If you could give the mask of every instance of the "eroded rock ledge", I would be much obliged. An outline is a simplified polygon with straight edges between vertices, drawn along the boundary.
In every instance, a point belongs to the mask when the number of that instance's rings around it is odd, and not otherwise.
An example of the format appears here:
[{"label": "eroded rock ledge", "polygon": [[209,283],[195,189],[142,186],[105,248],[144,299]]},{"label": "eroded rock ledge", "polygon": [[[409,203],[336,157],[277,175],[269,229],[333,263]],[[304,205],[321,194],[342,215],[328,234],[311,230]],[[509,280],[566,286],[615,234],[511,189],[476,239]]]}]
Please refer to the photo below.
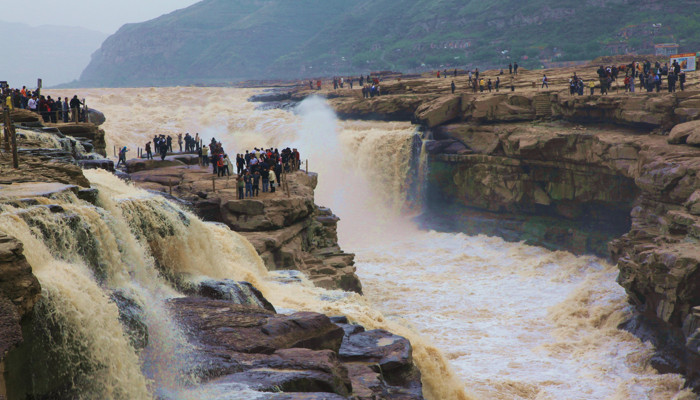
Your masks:
[{"label": "eroded rock ledge", "polygon": [[315,285],[328,289],[339,289],[361,293],[362,287],[354,268],[354,255],[343,251],[338,244],[336,231],[339,218],[328,209],[314,205],[314,189],[317,183],[316,174],[299,171],[287,175],[289,195],[279,186],[276,193],[261,193],[260,197],[238,200],[235,178],[220,178],[213,182],[210,170],[198,167],[196,156],[171,156],[164,161],[129,160],[127,164],[132,180],[142,188],[176,196],[187,201],[192,209],[204,220],[223,223],[249,240],[270,270],[298,270],[304,272]]},{"label": "eroded rock ledge", "polygon": [[[502,75],[501,92],[475,94],[466,88],[466,77],[457,77],[458,93],[450,94],[449,80],[421,79],[382,82],[382,96],[364,100],[357,91],[339,90],[329,101],[341,118],[411,121],[424,127],[428,159],[426,212],[420,221],[430,228],[492,234],[512,240],[608,257],[619,264],[619,281],[643,317],[624,326],[645,339],[653,339],[662,353],[653,362],[659,371],[685,372],[690,386],[700,386],[700,158],[700,91],[648,93],[571,96],[566,90],[566,78],[577,71],[587,82],[593,78],[591,67],[548,71],[551,85],[565,90],[541,90],[535,84],[541,77],[541,72],[528,72],[514,79]],[[692,77],[687,86],[697,89],[697,80]],[[488,77],[495,78],[494,71],[485,72]]]}]

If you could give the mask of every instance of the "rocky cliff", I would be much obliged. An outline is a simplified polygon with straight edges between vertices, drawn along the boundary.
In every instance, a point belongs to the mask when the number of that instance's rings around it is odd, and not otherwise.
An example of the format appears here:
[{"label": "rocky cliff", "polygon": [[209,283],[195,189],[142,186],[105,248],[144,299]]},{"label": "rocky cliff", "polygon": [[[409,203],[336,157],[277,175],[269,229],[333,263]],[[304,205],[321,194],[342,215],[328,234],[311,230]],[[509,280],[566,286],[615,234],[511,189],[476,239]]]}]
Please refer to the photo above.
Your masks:
[{"label": "rocky cliff", "polygon": [[317,286],[329,289],[339,289],[361,293],[361,283],[355,274],[354,255],[342,251],[338,243],[336,230],[339,219],[328,209],[314,204],[314,189],[317,183],[317,176],[300,171],[285,175],[289,191],[279,186],[275,193],[263,193],[259,198],[238,200],[235,179],[214,178],[209,170],[199,167],[197,156],[171,156],[164,161],[128,160],[127,165],[131,178],[141,187],[163,193],[170,193],[183,199],[205,220],[223,223],[249,240],[254,246],[269,270],[300,270]]},{"label": "rocky cliff", "polygon": [[[567,92],[568,79],[575,71],[587,82],[594,79],[594,65],[586,68],[543,71],[548,75],[551,89],[540,90],[541,72],[526,71],[515,77],[486,70],[485,79],[502,80],[500,91],[473,93],[463,76],[447,79],[388,79],[381,83],[382,96],[364,99],[352,90],[335,90],[329,100],[341,117],[358,119],[409,120],[423,127],[427,177],[425,212],[418,220],[428,228],[498,235],[511,240],[606,257],[619,264],[619,280],[640,312],[640,317],[622,326],[655,343],[660,354],[651,363],[661,372],[684,372],[691,386],[698,387],[700,280],[700,199],[700,92],[692,75],[684,92],[626,93],[612,89],[612,94],[573,96]],[[449,86],[453,78],[459,88],[452,94]]]}]

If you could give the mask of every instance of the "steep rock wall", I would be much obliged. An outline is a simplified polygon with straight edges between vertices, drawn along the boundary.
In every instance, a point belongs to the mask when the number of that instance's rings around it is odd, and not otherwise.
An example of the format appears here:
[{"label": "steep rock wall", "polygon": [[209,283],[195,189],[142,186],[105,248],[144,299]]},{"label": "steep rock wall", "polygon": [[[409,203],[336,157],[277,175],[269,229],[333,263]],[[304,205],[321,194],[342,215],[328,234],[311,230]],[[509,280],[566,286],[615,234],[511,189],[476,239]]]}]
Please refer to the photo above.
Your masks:
[{"label": "steep rock wall", "polygon": [[457,154],[436,153],[429,156],[428,209],[442,221],[450,220],[449,228],[497,234],[513,240],[524,240],[554,248],[564,248],[580,253],[591,252],[612,258],[620,267],[619,282],[653,325],[662,326],[661,335],[684,346],[688,355],[675,348],[676,372],[686,372],[691,381],[697,379],[700,290],[700,149],[685,145],[668,144],[665,136],[645,135],[617,127],[585,127],[556,123],[484,126],[460,124],[446,125],[434,130],[437,138],[456,141],[464,146]]},{"label": "steep rock wall", "polygon": [[339,289],[361,293],[362,289],[360,281],[355,273],[354,254],[344,252],[338,244],[336,231],[339,218],[328,209],[316,206],[314,202],[314,192],[317,182],[316,174],[300,171],[284,175],[290,191],[278,186],[275,195],[270,193],[254,198],[238,199],[234,179],[213,181],[207,169],[191,168],[180,162],[165,164],[160,162],[146,163],[136,160],[129,160],[126,165],[140,165],[139,170],[130,176],[140,187],[162,193],[167,192],[186,200],[203,220],[223,223],[249,240],[270,270],[298,270],[304,272],[317,286],[329,289]]}]

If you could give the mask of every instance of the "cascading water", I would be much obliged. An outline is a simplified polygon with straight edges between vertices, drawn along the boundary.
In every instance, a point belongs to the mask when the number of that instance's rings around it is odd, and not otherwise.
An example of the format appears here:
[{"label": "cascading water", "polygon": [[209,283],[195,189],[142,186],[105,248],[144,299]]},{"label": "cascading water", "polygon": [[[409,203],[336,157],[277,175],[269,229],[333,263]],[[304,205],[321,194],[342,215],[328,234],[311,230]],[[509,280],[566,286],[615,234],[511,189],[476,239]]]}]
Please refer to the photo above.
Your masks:
[{"label": "cascading water", "polygon": [[[308,284],[294,285],[278,283],[267,272],[252,246],[240,236],[223,226],[204,222],[168,201],[128,185],[107,172],[94,170],[84,172],[100,193],[97,207],[79,200],[72,194],[50,199],[36,198],[40,204],[23,207],[4,206],[0,218],[2,229],[21,240],[31,251],[27,255],[45,291],[33,327],[42,327],[46,319],[61,328],[56,341],[20,350],[22,356],[29,355],[30,366],[10,363],[10,370],[25,371],[43,380],[32,384],[27,394],[58,394],[63,397],[144,399],[153,396],[165,399],[253,399],[257,395],[241,385],[225,386],[197,385],[197,351],[189,345],[169,314],[165,304],[169,298],[180,296],[175,288],[194,284],[206,278],[246,280],[258,287],[272,303],[288,309],[317,311],[335,315],[346,315],[370,328],[384,327],[399,333],[412,333],[403,327],[388,322],[359,295],[323,290]],[[436,373],[426,377],[432,398],[466,399],[458,383],[449,384],[449,373],[437,350],[415,338],[416,356],[425,359],[425,369],[432,368]],[[110,298],[115,291],[132,299],[142,308],[142,318],[148,329],[148,346],[141,350],[134,349],[119,322],[119,311]],[[51,350],[65,374],[61,376],[44,376],[43,363],[32,363],[47,349]],[[25,382],[17,376],[8,381],[21,385]],[[52,338],[51,332],[44,332],[43,337]],[[25,397],[20,392],[12,396]]]},{"label": "cascading water", "polygon": [[[270,279],[250,248],[245,266],[221,265],[206,257],[214,250],[229,255],[246,248],[234,234],[220,226],[202,223],[192,216],[164,210],[139,211],[143,231],[133,227],[143,247],[158,259],[186,245],[188,250],[157,266],[165,274],[192,282],[205,276],[252,280],[273,304],[286,308],[345,315],[371,328],[383,327],[411,338],[422,373],[428,399],[465,399],[464,385],[481,398],[518,399],[670,399],[693,398],[692,394],[681,390],[683,379],[676,375],[657,375],[648,365],[651,348],[615,326],[630,314],[623,290],[614,282],[615,269],[603,261],[480,236],[419,231],[404,215],[414,129],[408,123],[338,122],[321,99],[307,99],[295,114],[280,110],[258,111],[245,100],[253,91],[221,88],[165,88],[161,89],[97,89],[84,91],[94,106],[107,114],[108,142],[135,147],[158,133],[200,132],[206,140],[215,135],[231,153],[262,146],[297,147],[310,162],[310,169],[319,173],[317,203],[329,206],[341,217],[339,232],[341,246],[357,254],[357,265],[366,296],[326,292],[321,301],[320,290],[306,285],[281,285]],[[147,239],[148,233],[166,226],[180,227],[191,224],[184,232],[199,232],[179,237],[176,244]],[[158,221],[158,212],[164,213],[171,222]],[[431,346],[415,333],[431,338]],[[104,189],[123,187],[111,182]],[[201,237],[216,244],[198,243]],[[221,243],[238,243],[235,249]],[[133,198],[136,194],[112,195]],[[133,218],[124,217],[134,227]]]}]

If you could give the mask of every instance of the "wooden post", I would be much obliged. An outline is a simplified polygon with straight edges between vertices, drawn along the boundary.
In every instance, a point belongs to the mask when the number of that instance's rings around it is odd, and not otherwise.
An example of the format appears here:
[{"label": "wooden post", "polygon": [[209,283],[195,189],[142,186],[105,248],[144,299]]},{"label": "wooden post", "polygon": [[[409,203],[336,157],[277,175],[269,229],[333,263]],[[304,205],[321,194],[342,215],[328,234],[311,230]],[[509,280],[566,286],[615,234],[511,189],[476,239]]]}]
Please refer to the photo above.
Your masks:
[{"label": "wooden post", "polygon": [[11,135],[11,139],[13,158],[13,167],[18,170],[19,166],[18,152],[16,138],[16,132],[10,118],[8,115],[8,120],[10,120],[9,128],[10,130]]},{"label": "wooden post", "polygon": [[212,184],[213,192],[216,192],[215,177],[212,177]]},{"label": "wooden post", "polygon": [[306,159],[306,173],[308,176],[308,170],[309,172],[308,167],[308,159]]},{"label": "wooden post", "polygon": [[169,193],[172,197],[172,182],[169,180],[168,179]]},{"label": "wooden post", "polygon": [[115,158],[116,156],[116,146],[113,146],[113,152]]},{"label": "wooden post", "polygon": [[9,152],[11,150],[10,143],[10,135],[9,122],[10,118],[9,113],[9,109],[5,108],[4,109],[4,143],[5,151]]}]

